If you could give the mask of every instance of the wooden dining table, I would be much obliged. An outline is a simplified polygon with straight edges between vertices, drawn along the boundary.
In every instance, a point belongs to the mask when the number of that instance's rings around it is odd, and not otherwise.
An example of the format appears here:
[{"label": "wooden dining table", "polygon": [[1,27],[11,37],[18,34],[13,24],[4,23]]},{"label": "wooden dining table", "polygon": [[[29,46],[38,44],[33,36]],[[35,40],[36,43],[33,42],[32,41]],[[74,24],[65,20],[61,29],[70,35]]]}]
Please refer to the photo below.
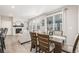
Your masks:
[{"label": "wooden dining table", "polygon": [[63,41],[67,40],[66,39],[66,37],[64,36],[50,35],[49,34],[50,40],[51,42],[55,44],[54,53],[61,53],[62,51]]}]

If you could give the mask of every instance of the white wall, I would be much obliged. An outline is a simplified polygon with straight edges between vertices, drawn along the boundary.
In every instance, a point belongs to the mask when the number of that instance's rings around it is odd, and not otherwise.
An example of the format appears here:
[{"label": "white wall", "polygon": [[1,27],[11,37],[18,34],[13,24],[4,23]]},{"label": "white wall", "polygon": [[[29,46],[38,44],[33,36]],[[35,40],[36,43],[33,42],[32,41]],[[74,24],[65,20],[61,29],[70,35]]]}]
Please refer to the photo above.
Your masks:
[{"label": "white wall", "polygon": [[[78,34],[79,32],[79,5],[78,7]],[[77,52],[79,52],[79,40],[78,42],[77,49],[78,47]]]},{"label": "white wall", "polygon": [[67,37],[66,43],[70,45],[74,45],[73,44],[76,38],[76,36],[78,32],[78,11],[77,6],[67,6],[65,10],[62,12],[64,13],[63,26],[64,35],[68,36]]},{"label": "white wall", "polygon": [[78,34],[79,32],[79,5],[78,7]]}]

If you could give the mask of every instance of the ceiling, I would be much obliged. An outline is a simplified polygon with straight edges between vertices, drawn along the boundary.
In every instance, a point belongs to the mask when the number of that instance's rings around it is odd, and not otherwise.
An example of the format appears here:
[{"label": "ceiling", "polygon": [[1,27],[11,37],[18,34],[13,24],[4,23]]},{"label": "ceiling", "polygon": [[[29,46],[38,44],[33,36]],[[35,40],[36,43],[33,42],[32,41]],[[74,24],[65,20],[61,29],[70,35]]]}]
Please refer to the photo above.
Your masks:
[{"label": "ceiling", "polygon": [[0,5],[0,15],[10,16],[14,16],[15,18],[15,16],[22,17],[31,17],[36,16],[49,11],[52,11],[63,6],[64,5],[15,5],[15,8],[11,8],[12,5]]}]

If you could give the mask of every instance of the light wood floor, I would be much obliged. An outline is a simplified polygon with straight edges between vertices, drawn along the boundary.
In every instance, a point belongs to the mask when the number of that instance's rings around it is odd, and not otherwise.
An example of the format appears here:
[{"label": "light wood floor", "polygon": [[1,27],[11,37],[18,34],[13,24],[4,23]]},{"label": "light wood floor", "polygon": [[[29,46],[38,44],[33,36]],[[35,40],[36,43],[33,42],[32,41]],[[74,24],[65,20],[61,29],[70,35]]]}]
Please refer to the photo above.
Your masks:
[{"label": "light wood floor", "polygon": [[18,40],[21,38],[18,36],[6,36],[5,42],[6,48],[5,53],[30,53],[30,45],[31,47],[30,43],[31,42],[21,45]]}]

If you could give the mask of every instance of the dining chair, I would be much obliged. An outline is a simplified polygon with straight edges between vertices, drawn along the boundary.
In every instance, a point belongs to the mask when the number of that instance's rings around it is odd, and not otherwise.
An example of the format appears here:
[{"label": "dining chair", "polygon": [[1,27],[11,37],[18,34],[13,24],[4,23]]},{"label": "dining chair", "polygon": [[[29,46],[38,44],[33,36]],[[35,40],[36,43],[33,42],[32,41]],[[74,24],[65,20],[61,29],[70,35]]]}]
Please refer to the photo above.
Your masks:
[{"label": "dining chair", "polygon": [[2,33],[0,33],[0,53],[3,53],[4,51],[4,46],[3,42],[4,42],[2,35]]},{"label": "dining chair", "polygon": [[43,52],[48,53],[53,52],[53,51],[55,47],[53,43],[51,44],[49,40],[49,35],[42,34],[38,34],[39,47],[39,52]]},{"label": "dining chair", "polygon": [[[63,31],[53,31],[53,35],[59,36],[63,36]],[[63,43],[64,45],[64,41],[63,39]]]},{"label": "dining chair", "polygon": [[75,53],[76,51],[79,39],[79,35],[77,35],[77,37],[73,46],[65,45],[63,46],[62,51],[68,53]]},{"label": "dining chair", "polygon": [[30,51],[32,51],[32,48],[35,48],[37,53],[38,44],[37,41],[37,34],[34,32],[30,32],[31,40],[31,47]]},{"label": "dining chair", "polygon": [[5,39],[7,34],[8,28],[3,28],[2,34],[3,42],[3,46],[6,50],[5,42]]}]

